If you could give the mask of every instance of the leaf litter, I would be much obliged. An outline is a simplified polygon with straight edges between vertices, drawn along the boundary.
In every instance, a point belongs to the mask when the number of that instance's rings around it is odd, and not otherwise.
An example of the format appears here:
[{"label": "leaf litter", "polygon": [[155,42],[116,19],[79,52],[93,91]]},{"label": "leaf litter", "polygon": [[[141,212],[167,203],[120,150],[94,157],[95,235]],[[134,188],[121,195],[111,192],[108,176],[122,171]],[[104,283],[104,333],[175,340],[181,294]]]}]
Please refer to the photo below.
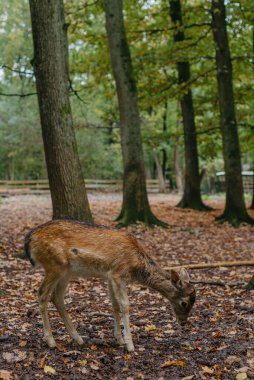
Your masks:
[{"label": "leaf litter", "polygon": [[[235,379],[254,378],[254,346],[253,313],[254,292],[246,292],[243,287],[228,287],[230,283],[247,284],[253,273],[253,267],[209,268],[190,271],[191,279],[197,281],[219,281],[225,283],[225,287],[197,284],[197,299],[189,320],[189,326],[182,330],[176,323],[167,301],[158,294],[138,285],[131,285],[129,289],[131,324],[136,351],[130,354],[115,344],[113,337],[113,318],[105,284],[102,280],[94,279],[88,280],[74,279],[66,296],[66,304],[73,320],[85,342],[84,346],[78,347],[72,342],[52,304],[49,309],[51,324],[57,343],[57,349],[48,349],[42,338],[42,324],[38,309],[37,290],[42,278],[42,270],[34,271],[23,257],[23,239],[25,232],[51,218],[51,203],[48,195],[28,196],[21,195],[5,198],[0,205],[1,224],[0,231],[0,379],[84,379],[170,379]],[[154,256],[162,266],[167,266],[222,261],[250,260],[254,258],[254,240],[253,227],[243,225],[236,229],[227,224],[219,225],[213,218],[221,213],[223,204],[210,202],[216,209],[211,212],[199,212],[175,207],[179,198],[170,194],[150,194],[150,201],[155,215],[170,224],[168,230],[157,227],[149,229],[141,223],[124,229],[134,234],[150,254]],[[89,193],[89,200],[96,223],[115,226],[114,220],[121,205],[121,195],[117,193]]]}]

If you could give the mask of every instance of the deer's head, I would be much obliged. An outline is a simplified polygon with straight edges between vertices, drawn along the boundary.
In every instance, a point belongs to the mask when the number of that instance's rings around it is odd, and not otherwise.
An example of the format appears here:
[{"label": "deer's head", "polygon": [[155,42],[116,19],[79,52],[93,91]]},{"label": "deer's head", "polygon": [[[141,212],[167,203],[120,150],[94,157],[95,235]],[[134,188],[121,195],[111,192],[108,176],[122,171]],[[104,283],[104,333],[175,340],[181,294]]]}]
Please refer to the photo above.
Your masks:
[{"label": "deer's head", "polygon": [[196,292],[194,286],[190,283],[190,279],[188,273],[185,269],[181,269],[180,273],[172,269],[170,273],[170,278],[171,282],[174,287],[174,296],[170,299],[173,309],[174,313],[179,324],[183,326],[187,321],[188,316],[192,308],[195,301]]}]

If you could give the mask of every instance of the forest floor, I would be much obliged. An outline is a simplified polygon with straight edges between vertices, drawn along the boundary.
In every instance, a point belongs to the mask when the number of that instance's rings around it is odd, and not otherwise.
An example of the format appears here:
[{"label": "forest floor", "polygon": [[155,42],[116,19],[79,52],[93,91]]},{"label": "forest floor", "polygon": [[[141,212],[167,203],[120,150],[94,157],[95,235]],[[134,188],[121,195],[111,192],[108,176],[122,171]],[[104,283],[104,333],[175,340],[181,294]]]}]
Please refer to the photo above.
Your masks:
[{"label": "forest floor", "polygon": [[[116,346],[113,339],[113,324],[112,313],[105,283],[97,279],[73,281],[65,299],[70,314],[85,342],[82,348],[72,343],[54,307],[50,304],[50,317],[58,348],[49,349],[42,339],[42,324],[38,309],[37,291],[43,275],[40,269],[32,270],[28,261],[18,258],[23,252],[23,236],[30,228],[51,219],[51,203],[48,195],[30,196],[20,195],[2,199],[0,209],[0,379],[105,379],[115,380],[120,379],[132,380],[141,379],[169,380],[186,379],[240,379],[254,378],[254,292],[246,292],[244,288],[254,271],[253,267],[223,267],[207,269],[190,270],[191,280],[216,281],[224,282],[226,286],[216,286],[197,284],[197,300],[190,315],[188,328],[181,330],[171,312],[168,302],[157,293],[136,285],[129,286],[131,324],[136,351],[130,354],[122,347]],[[221,213],[223,205],[220,199],[209,200],[208,204],[216,209],[210,212],[198,212],[174,207],[180,196],[169,194],[164,195],[150,194],[150,200],[154,214],[170,224],[168,229],[157,228],[149,229],[142,224],[128,227],[128,231],[134,234],[150,254],[157,258],[162,266],[223,261],[254,260],[254,228],[243,224],[237,229],[225,224],[217,224],[214,217]],[[96,223],[113,226],[121,204],[121,195],[117,193],[98,193],[89,194],[90,204]]]}]

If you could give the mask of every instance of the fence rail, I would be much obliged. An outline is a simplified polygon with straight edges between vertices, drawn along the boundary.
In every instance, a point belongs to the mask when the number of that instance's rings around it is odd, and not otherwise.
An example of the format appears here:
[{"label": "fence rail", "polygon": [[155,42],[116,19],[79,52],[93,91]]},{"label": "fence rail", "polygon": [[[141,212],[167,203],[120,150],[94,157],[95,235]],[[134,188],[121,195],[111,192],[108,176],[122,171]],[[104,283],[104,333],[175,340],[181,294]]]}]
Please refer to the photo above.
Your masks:
[{"label": "fence rail", "polygon": [[[31,193],[32,194],[41,193],[49,191],[49,184],[48,180],[12,180],[8,181],[2,180],[4,181],[0,181],[0,194],[7,194],[16,193],[27,194]],[[122,190],[122,180],[115,180],[93,179],[85,179],[86,189],[91,190]],[[155,180],[146,180],[148,191],[155,192],[159,192],[159,181],[155,179]]]}]

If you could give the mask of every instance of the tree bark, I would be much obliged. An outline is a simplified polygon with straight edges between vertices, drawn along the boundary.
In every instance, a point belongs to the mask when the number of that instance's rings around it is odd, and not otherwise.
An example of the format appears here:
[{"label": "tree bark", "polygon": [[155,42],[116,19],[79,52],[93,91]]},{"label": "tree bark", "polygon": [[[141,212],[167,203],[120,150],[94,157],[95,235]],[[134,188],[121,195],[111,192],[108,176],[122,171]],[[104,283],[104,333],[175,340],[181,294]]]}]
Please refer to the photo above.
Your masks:
[{"label": "tree bark", "polygon": [[[252,31],[252,57],[253,69],[254,67],[254,26],[253,24]],[[254,209],[254,176],[253,178],[253,182],[252,197],[252,203],[251,201],[250,209]],[[254,173],[254,161],[253,163],[253,167],[252,169]]]},{"label": "tree bark", "polygon": [[212,29],[215,46],[218,90],[220,114],[220,122],[223,144],[223,152],[225,169],[226,189],[226,204],[224,212],[219,218],[222,221],[227,221],[233,225],[237,226],[242,222],[246,222],[253,223],[253,221],[247,213],[244,201],[244,196],[241,169],[241,160],[237,126],[235,112],[232,75],[232,67],[227,33],[226,20],[226,12],[224,0],[212,0]]},{"label": "tree bark", "polygon": [[[167,153],[165,148],[163,148],[162,153],[163,156],[162,161],[162,169],[163,173],[164,181],[166,181],[166,175],[167,157]],[[165,107],[163,117],[163,132],[166,132],[167,130],[167,113],[168,107],[167,100],[165,103]]]},{"label": "tree bark", "polygon": [[181,162],[180,151],[179,146],[178,139],[176,139],[174,147],[174,168],[176,180],[176,186],[178,191],[181,192],[183,191],[183,187],[182,172]]},{"label": "tree bark", "polygon": [[252,197],[252,203],[251,201],[250,209],[254,210],[254,180],[253,182]]},{"label": "tree bark", "polygon": [[[183,196],[178,206],[185,208],[190,208],[198,210],[208,210],[210,208],[203,204],[201,197],[199,168],[196,131],[195,122],[194,108],[193,104],[192,93],[189,88],[181,97],[180,101],[183,121],[184,131],[185,161],[184,190]],[[174,41],[177,45],[178,42],[184,41],[185,37],[183,30],[183,26],[180,0],[169,0],[169,7],[171,19],[173,24],[176,28],[174,35]],[[180,88],[184,84],[188,83],[190,79],[190,66],[188,60],[177,62],[178,80]]]},{"label": "tree bark", "polygon": [[44,1],[30,0],[30,6],[34,48],[34,55],[33,64],[35,73],[42,130],[46,161],[53,208],[53,219],[64,218],[78,219],[91,222],[92,218],[87,198],[84,181],[78,156],[69,98],[68,42],[67,41],[67,25],[64,18],[63,0],[52,0]]},{"label": "tree bark", "polygon": [[153,154],[156,166],[159,182],[159,192],[161,193],[165,193],[166,191],[166,182],[163,174],[163,170],[162,166],[160,162],[159,155],[156,151],[155,149],[153,152]]},{"label": "tree bark", "polygon": [[159,221],[152,213],[149,205],[146,188],[144,169],[143,153],[141,139],[141,131],[140,127],[141,123],[139,114],[136,83],[134,78],[130,53],[125,31],[123,16],[123,7],[122,0],[105,0],[106,27],[113,74],[115,79],[120,115],[120,129],[124,171],[123,180],[123,200],[121,212],[117,219],[120,225],[127,225],[138,221],[142,221],[149,225],[155,224],[164,225],[164,223]]}]

